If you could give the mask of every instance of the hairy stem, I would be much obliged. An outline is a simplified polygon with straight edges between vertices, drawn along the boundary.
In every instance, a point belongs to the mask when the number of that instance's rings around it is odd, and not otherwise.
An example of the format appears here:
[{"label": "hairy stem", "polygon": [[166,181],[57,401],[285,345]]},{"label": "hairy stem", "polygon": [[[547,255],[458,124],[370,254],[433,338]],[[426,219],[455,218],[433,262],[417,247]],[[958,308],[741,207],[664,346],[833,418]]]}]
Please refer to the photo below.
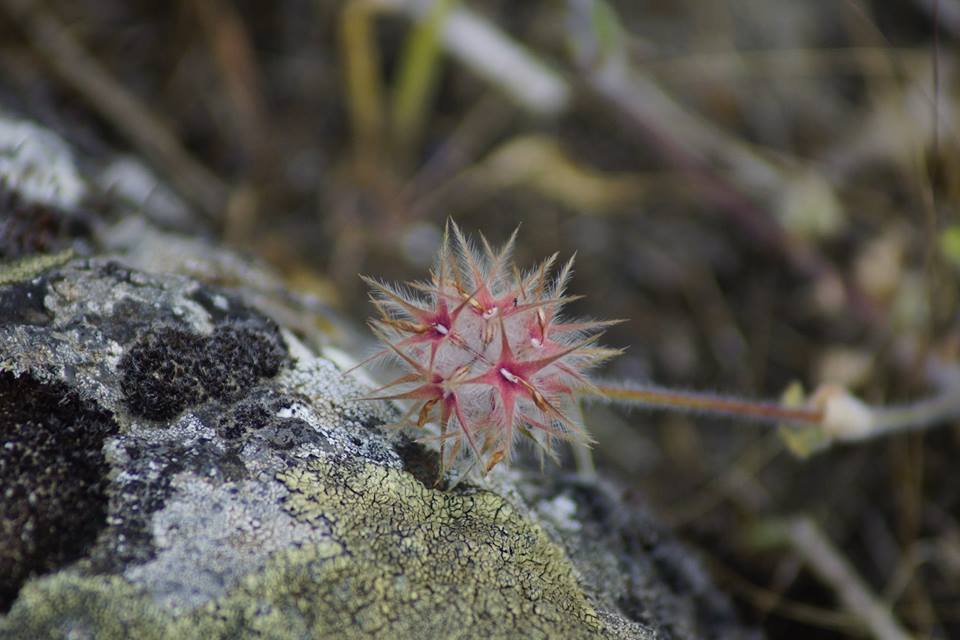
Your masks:
[{"label": "hairy stem", "polygon": [[741,417],[767,423],[818,427],[830,441],[863,441],[895,433],[924,429],[960,417],[960,391],[955,384],[948,385],[929,397],[907,404],[885,407],[874,407],[861,401],[842,388],[825,385],[816,392],[805,406],[795,407],[768,401],[758,401],[701,392],[678,390],[655,386],[613,383],[601,383],[592,388],[579,389],[585,396],[626,405]]},{"label": "hairy stem", "polygon": [[588,393],[592,391],[598,398],[631,405],[743,417],[770,423],[788,422],[793,423],[818,424],[822,422],[824,412],[819,409],[796,407],[788,407],[777,403],[722,396],[710,393],[670,389],[656,386],[626,385],[604,383],[598,385],[593,389],[583,389]]}]

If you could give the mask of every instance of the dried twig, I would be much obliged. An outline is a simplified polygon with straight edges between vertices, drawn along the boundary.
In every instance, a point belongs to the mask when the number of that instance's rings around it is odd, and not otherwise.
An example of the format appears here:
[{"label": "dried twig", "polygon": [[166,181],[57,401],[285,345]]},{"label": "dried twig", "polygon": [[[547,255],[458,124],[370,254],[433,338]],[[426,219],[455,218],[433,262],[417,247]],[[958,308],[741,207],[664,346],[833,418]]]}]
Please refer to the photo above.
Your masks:
[{"label": "dried twig", "polygon": [[907,640],[912,637],[899,623],[890,610],[870,589],[846,558],[840,553],[815,522],[808,517],[800,516],[786,520],[765,524],[759,534],[760,539],[777,544],[787,544],[799,555],[811,570],[834,591],[843,608],[858,619],[873,637],[883,640]]},{"label": "dried twig", "polygon": [[219,218],[227,195],[227,188],[219,178],[187,152],[160,119],[113,78],[105,68],[87,52],[62,23],[33,0],[0,0],[0,8],[13,20],[26,36],[30,44],[45,60],[54,72],[117,129],[164,173],[168,176],[172,184],[207,217],[215,220]]},{"label": "dried twig", "polygon": [[960,1],[956,0],[914,0],[914,4],[919,6],[954,36],[960,35]]},{"label": "dried twig", "polygon": [[231,112],[233,129],[238,136],[248,157],[253,158],[260,152],[268,127],[259,67],[246,25],[234,4],[228,0],[191,0],[191,6],[206,34],[213,57],[223,81]]}]

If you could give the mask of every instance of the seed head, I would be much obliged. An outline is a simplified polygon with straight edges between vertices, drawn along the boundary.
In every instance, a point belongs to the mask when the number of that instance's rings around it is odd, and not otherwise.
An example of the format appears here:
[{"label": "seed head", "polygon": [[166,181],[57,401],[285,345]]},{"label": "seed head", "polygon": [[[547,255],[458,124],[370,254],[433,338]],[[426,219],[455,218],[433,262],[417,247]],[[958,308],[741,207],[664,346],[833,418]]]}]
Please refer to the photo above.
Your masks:
[{"label": "seed head", "polygon": [[378,390],[388,392],[369,398],[404,400],[412,402],[401,422],[424,427],[431,419],[438,422],[442,466],[449,469],[461,455],[474,457],[486,471],[510,457],[515,439],[522,435],[536,444],[542,453],[553,457],[556,440],[591,442],[582,425],[577,422],[576,392],[592,386],[585,371],[620,352],[595,346],[601,330],[616,321],[566,321],[561,316],[562,306],[575,298],[564,293],[572,271],[573,257],[554,276],[550,274],[558,256],[554,254],[528,273],[520,273],[510,259],[517,234],[516,230],[502,248],[495,251],[481,234],[479,246],[475,246],[451,220],[428,281],[409,283],[403,289],[366,277],[378,315],[369,325],[385,347],[369,360],[393,355],[407,372]]}]

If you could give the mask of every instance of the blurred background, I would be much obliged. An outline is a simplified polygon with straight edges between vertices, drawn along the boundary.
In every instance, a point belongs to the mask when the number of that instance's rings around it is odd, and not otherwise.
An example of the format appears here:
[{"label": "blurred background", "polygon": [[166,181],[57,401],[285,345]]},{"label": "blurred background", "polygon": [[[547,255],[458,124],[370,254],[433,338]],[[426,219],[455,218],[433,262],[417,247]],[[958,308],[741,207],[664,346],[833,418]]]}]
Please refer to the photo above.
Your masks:
[{"label": "blurred background", "polygon": [[[630,320],[610,330],[605,343],[628,349],[603,376],[776,399],[791,384],[841,383],[872,403],[899,403],[922,397],[930,388],[930,371],[959,358],[958,279],[960,272],[960,141],[957,130],[959,0],[609,0],[290,0],[264,3],[251,0],[0,0],[0,103],[55,128],[92,158],[107,158],[118,150],[142,156],[173,191],[153,191],[143,210],[160,225],[218,238],[274,264],[294,289],[316,296],[358,326],[370,312],[359,272],[400,280],[424,277],[448,217],[498,243],[520,224],[517,261],[523,267],[554,252],[578,255],[572,292],[588,294],[570,310],[579,315]],[[599,408],[588,411],[598,470],[621,480],[638,506],[648,505],[699,552],[723,588],[735,597],[743,618],[778,638],[904,637],[870,631],[863,612],[836,595],[852,579],[904,630],[919,637],[960,637],[960,432],[956,425],[797,457],[774,430],[730,421]],[[822,562],[840,563],[840,575],[823,571]]]}]

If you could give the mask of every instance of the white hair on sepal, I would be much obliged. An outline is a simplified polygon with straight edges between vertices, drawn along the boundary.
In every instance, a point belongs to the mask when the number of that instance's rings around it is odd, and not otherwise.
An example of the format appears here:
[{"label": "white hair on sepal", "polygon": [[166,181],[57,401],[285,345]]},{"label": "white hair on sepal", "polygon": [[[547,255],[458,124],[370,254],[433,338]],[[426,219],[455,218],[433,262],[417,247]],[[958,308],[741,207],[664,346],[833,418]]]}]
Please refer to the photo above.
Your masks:
[{"label": "white hair on sepal", "polygon": [[563,295],[572,273],[573,259],[566,261],[554,277],[549,272],[557,264],[557,254],[548,257],[532,270],[518,271],[511,260],[517,237],[516,231],[500,248],[494,248],[482,234],[478,244],[467,238],[451,219],[445,230],[443,243],[428,282],[415,282],[405,289],[368,279],[380,317],[371,324],[393,360],[406,372],[381,389],[386,393],[368,398],[412,401],[418,427],[432,420],[438,424],[442,463],[447,467],[461,455],[483,462],[486,470],[509,458],[516,438],[524,434],[549,455],[556,440],[590,441],[582,426],[575,421],[578,390],[591,385],[585,371],[617,351],[596,347],[596,337],[607,324],[595,321],[560,321],[562,307],[576,297]]},{"label": "white hair on sepal", "polygon": [[371,288],[370,295],[371,301],[377,309],[394,318],[409,320],[417,319],[412,311],[413,307],[421,307],[429,302],[422,299],[415,288],[409,285],[405,286],[399,286],[366,276],[360,276]]}]

